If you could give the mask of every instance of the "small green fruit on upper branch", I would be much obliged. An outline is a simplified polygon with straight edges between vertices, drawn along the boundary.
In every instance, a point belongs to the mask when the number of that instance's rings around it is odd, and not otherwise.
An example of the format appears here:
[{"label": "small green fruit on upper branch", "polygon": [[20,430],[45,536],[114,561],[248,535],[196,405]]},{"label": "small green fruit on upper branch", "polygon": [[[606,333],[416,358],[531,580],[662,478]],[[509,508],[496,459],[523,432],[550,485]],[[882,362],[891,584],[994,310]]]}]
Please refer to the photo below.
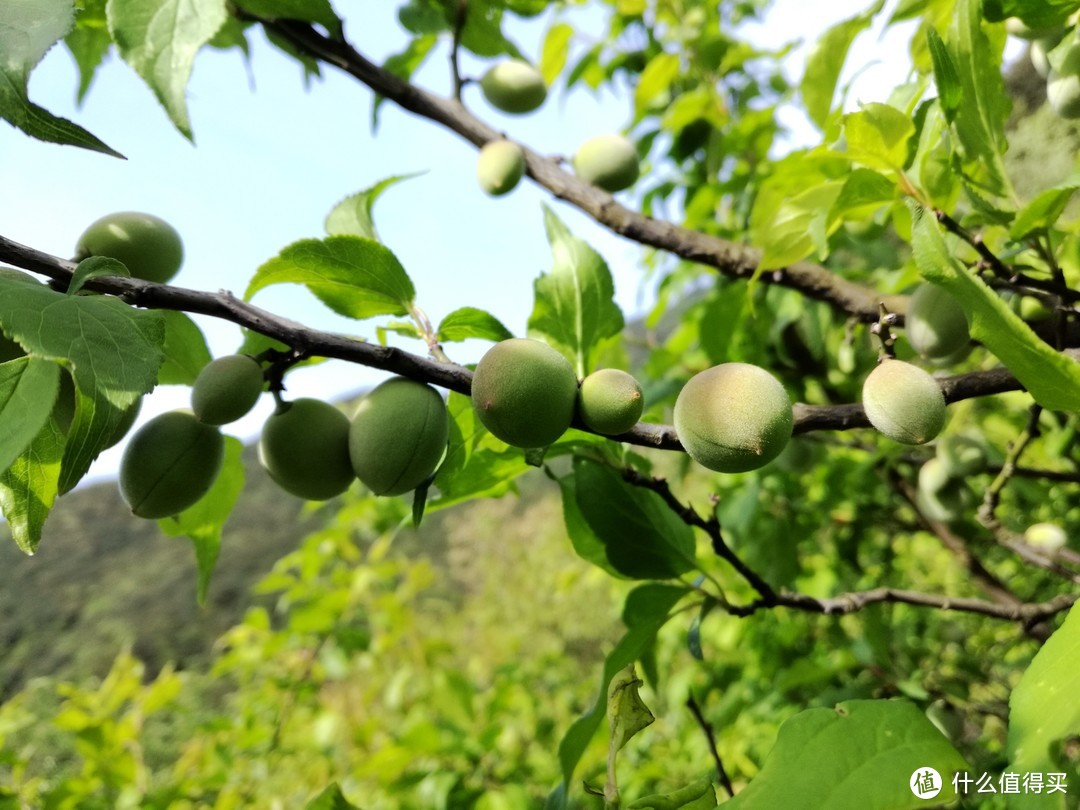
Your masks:
[{"label": "small green fruit on upper branch", "polygon": [[639,420],[643,410],[644,402],[640,385],[633,376],[622,370],[609,368],[596,371],[585,377],[581,384],[578,397],[578,412],[581,419],[591,430],[606,435],[618,435],[629,431]]},{"label": "small green fruit on upper branch", "polygon": [[916,445],[925,443],[935,438],[945,424],[946,404],[941,388],[929,373],[909,363],[887,358],[869,374],[862,388],[863,407],[871,424],[884,435],[900,443]]},{"label": "small green fruit on upper branch", "polygon": [[632,142],[620,135],[601,135],[590,139],[582,144],[573,160],[575,174],[584,181],[613,193],[628,188],[637,180],[639,173],[639,163],[636,150]]},{"label": "small green fruit on upper branch", "polygon": [[489,69],[481,79],[480,84],[483,94],[491,105],[502,111],[514,114],[528,113],[540,107],[546,99],[547,89],[543,77],[537,69],[523,60],[511,59],[498,64]]},{"label": "small green fruit on upper branch", "polygon": [[1052,554],[1064,547],[1067,541],[1067,535],[1061,527],[1053,523],[1044,522],[1030,525],[1023,535],[1026,543],[1038,549]]},{"label": "small green fruit on upper branch", "polygon": [[357,477],[376,495],[398,495],[413,490],[434,472],[446,449],[449,430],[449,419],[446,405],[437,391],[429,385],[401,377],[395,377],[379,385],[360,400],[352,421],[349,436],[349,448],[352,467]]},{"label": "small green fruit on upper branch", "polygon": [[192,385],[191,404],[196,417],[205,424],[222,425],[235,421],[245,415],[253,408],[264,388],[264,380],[261,365],[249,355],[229,355],[217,359],[206,365],[200,372]]},{"label": "small green fruit on upper branch", "polygon": [[183,246],[179,233],[164,220],[150,214],[135,212],[119,212],[102,217],[90,225],[78,239],[75,258],[80,261],[91,256],[103,256],[121,261],[133,277],[164,284],[176,275],[183,261]]},{"label": "small green fruit on upper branch", "polygon": [[523,448],[545,447],[558,439],[568,428],[573,418],[578,390],[576,374],[569,361],[553,348],[537,340],[516,338],[502,341],[488,350],[476,367],[472,383],[471,399],[481,423],[495,436],[510,445]]},{"label": "small green fruit on upper branch", "polygon": [[699,373],[689,380],[678,395],[674,409],[674,423],[677,435],[690,456],[699,463],[712,470],[729,473],[743,472],[760,468],[779,455],[790,439],[794,422],[791,401],[782,384],[765,369],[745,363],[734,362],[719,365]]},{"label": "small green fruit on upper branch", "polygon": [[221,468],[224,451],[224,441],[219,431],[198,421],[193,414],[183,411],[173,411],[155,417],[134,434],[121,459],[120,474],[120,492],[136,516],[151,519],[163,518],[178,514],[195,504],[210,490]]},{"label": "small green fruit on upper branch", "polygon": [[924,357],[934,359],[945,358],[962,350],[971,340],[966,316],[961,306],[952,295],[943,288],[933,284],[925,283],[920,285],[910,299],[905,321],[905,328],[908,339],[914,349]]},{"label": "small green fruit on upper branch", "polygon": [[327,500],[346,491],[355,477],[349,457],[349,420],[339,409],[327,403],[312,398],[301,398],[284,404],[265,423],[259,443],[259,459],[273,480],[285,491],[307,500]]},{"label": "small green fruit on upper branch", "polygon": [[489,195],[500,196],[510,192],[519,182],[524,174],[526,166],[523,152],[518,145],[508,140],[500,139],[488,143],[480,151],[477,163],[477,178],[482,189]]}]

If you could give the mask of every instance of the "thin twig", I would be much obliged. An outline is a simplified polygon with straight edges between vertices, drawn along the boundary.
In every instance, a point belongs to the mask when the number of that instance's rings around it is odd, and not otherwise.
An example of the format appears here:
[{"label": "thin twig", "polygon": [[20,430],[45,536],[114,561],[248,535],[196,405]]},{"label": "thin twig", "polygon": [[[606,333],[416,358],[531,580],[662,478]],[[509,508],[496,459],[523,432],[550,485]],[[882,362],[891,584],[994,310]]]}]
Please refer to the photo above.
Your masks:
[{"label": "thin twig", "polygon": [[452,33],[452,45],[449,57],[451,69],[453,86],[452,94],[454,99],[460,103],[462,99],[462,89],[465,83],[460,73],[460,55],[461,35],[467,21],[469,8],[467,0],[458,0]]},{"label": "thin twig", "polygon": [[1039,419],[1043,408],[1037,404],[1033,404],[1029,410],[1028,422],[1024,430],[1010,446],[1002,468],[984,494],[984,498],[977,514],[978,521],[988,529],[995,530],[1001,525],[996,515],[996,511],[1001,499],[1001,494],[1011,477],[1020,457],[1031,441],[1039,435]]},{"label": "thin twig", "polygon": [[685,703],[702,730],[704,734],[714,761],[718,777],[722,786],[730,797],[734,797],[735,793],[732,783],[726,771],[719,753],[712,724],[707,720],[695,698],[691,695]]}]

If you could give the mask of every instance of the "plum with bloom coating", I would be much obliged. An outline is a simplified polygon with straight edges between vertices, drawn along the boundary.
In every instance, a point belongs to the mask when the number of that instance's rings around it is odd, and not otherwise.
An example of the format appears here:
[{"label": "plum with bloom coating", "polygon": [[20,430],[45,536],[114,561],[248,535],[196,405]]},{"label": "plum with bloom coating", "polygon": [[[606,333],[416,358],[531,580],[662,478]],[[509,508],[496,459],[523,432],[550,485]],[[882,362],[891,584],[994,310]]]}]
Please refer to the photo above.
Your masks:
[{"label": "plum with bloom coating", "polygon": [[734,362],[719,365],[701,372],[690,379],[679,393],[674,410],[674,421],[676,432],[685,449],[695,461],[712,470],[728,473],[743,472],[760,468],[779,455],[791,437],[794,421],[791,401],[782,384],[766,370],[750,364]]},{"label": "plum with bloom coating", "polygon": [[863,406],[870,422],[879,432],[900,443],[915,445],[929,442],[938,435],[944,425],[946,416],[946,403],[940,387],[934,378],[924,370],[904,361],[885,359],[865,379],[862,391]]}]

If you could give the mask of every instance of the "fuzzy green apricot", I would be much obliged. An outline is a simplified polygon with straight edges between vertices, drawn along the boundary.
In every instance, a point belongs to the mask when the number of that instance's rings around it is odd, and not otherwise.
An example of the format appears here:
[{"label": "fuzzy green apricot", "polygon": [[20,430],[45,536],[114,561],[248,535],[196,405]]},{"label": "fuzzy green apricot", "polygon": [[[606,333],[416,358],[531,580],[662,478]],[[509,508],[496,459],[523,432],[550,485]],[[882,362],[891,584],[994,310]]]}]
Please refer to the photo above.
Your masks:
[{"label": "fuzzy green apricot", "polygon": [[1024,533],[1024,542],[1042,551],[1053,553],[1064,547],[1067,542],[1067,536],[1064,530],[1056,524],[1048,522],[1041,522],[1029,526]]},{"label": "fuzzy green apricot", "polygon": [[970,334],[966,316],[958,301],[942,287],[927,282],[919,286],[910,299],[905,319],[905,331],[911,346],[925,358],[938,359],[948,357],[960,351],[970,343]]},{"label": "fuzzy green apricot", "polygon": [[120,489],[123,497],[135,515],[152,520],[175,515],[191,507],[209,491],[221,468],[224,452],[224,439],[217,429],[199,422],[190,412],[173,410],[153,418],[133,435],[122,457],[120,467]]},{"label": "fuzzy green apricot", "polygon": [[520,181],[524,174],[526,166],[523,150],[516,144],[503,138],[487,143],[480,151],[477,162],[477,179],[483,191],[492,196],[499,196],[509,193]]},{"label": "fuzzy green apricot", "polygon": [[573,159],[574,173],[582,180],[612,193],[628,188],[638,179],[640,169],[637,152],[632,142],[620,135],[610,134],[593,137],[582,144]]},{"label": "fuzzy green apricot", "polygon": [[264,388],[264,380],[261,365],[253,358],[246,355],[235,354],[221,357],[204,366],[192,384],[191,399],[192,410],[200,421],[212,425],[223,425],[241,418],[253,408]]},{"label": "fuzzy green apricot", "polygon": [[119,260],[126,266],[132,277],[160,283],[168,282],[178,273],[183,260],[183,247],[180,235],[169,223],[153,215],[139,212],[117,212],[98,219],[85,230],[77,242],[75,260],[80,261],[91,256],[103,256]]},{"label": "fuzzy green apricot", "polygon": [[398,495],[413,490],[434,472],[446,449],[449,431],[449,418],[444,400],[432,386],[402,377],[396,377],[383,382],[362,398],[358,404],[351,423],[349,438],[350,457],[355,476],[376,495]]},{"label": "fuzzy green apricot", "polygon": [[500,63],[489,69],[480,80],[480,85],[483,95],[490,104],[501,111],[513,114],[521,114],[530,112],[541,106],[547,97],[547,87],[542,75],[534,66],[520,59],[511,59]]},{"label": "fuzzy green apricot", "polygon": [[931,520],[948,523],[961,517],[970,505],[970,491],[962,481],[950,477],[940,459],[935,457],[926,461],[919,470],[916,503],[923,515]]},{"label": "fuzzy green apricot", "polygon": [[631,374],[619,369],[608,368],[598,370],[585,377],[580,386],[577,405],[580,418],[591,430],[604,435],[620,435],[630,430],[640,419],[644,405],[640,384]]},{"label": "fuzzy green apricot", "polygon": [[862,389],[863,406],[870,422],[878,431],[897,442],[914,445],[927,443],[936,437],[944,425],[946,416],[946,403],[940,387],[933,377],[921,368],[900,360],[885,359],[867,376]]},{"label": "fuzzy green apricot", "polygon": [[790,439],[794,421],[791,401],[782,384],[766,370],[750,364],[733,362],[712,367],[693,376],[680,391],[674,407],[674,423],[677,435],[690,456],[696,461],[711,470],[728,473],[743,472],[760,468],[779,455]]},{"label": "fuzzy green apricot", "polygon": [[349,455],[349,419],[342,411],[328,403],[313,398],[300,398],[291,402],[284,402],[265,422],[259,442],[259,460],[275,483],[289,493],[308,500],[325,500],[346,492],[355,477]]},{"label": "fuzzy green apricot", "polygon": [[569,361],[553,348],[541,341],[525,338],[513,338],[499,342],[486,352],[475,369],[471,392],[472,403],[480,421],[493,435],[510,445],[523,448],[545,447],[558,439],[570,426],[575,410],[578,388],[576,375]]}]

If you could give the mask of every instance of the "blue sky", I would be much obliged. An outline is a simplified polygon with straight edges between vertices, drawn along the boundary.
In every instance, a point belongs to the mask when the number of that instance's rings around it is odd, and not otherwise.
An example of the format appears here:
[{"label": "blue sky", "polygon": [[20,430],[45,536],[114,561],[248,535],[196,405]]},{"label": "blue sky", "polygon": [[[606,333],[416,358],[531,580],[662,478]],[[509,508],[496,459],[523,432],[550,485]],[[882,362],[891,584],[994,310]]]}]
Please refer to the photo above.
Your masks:
[{"label": "blue sky", "polygon": [[[551,264],[541,221],[541,202],[548,202],[576,233],[589,241],[607,260],[616,282],[617,300],[629,316],[651,297],[642,285],[637,247],[600,229],[583,216],[524,181],[509,197],[490,199],[475,184],[475,149],[451,133],[384,104],[379,132],[370,132],[371,92],[331,68],[306,91],[298,65],[277,53],[255,32],[250,73],[239,51],[206,51],[199,55],[189,89],[189,110],[197,144],[193,146],[174,129],[142,80],[115,56],[109,56],[81,110],[74,106],[77,72],[66,48],[54,48],[31,77],[30,97],[53,112],[75,120],[128,157],[126,161],[32,140],[0,123],[0,234],[59,255],[70,255],[82,228],[101,215],[118,210],[143,210],[168,219],[184,236],[187,260],[174,283],[198,289],[242,291],[254,270],[292,240],[323,236],[323,218],[337,201],[390,175],[421,171],[427,173],[391,189],[376,203],[375,218],[383,241],[397,254],[418,289],[418,303],[434,321],[466,304],[490,310],[516,334],[523,335],[532,303],[532,281]],[[501,115],[484,104],[476,86],[467,88],[465,102],[480,115],[541,152],[570,155],[585,137],[622,128],[628,121],[628,104],[608,93],[555,91],[538,114],[522,117]],[[862,0],[830,1],[827,13],[797,0],[779,0],[765,24],[753,27],[753,38],[772,47],[797,38],[809,43],[826,27],[862,9]],[[846,75],[876,59],[880,64],[862,72],[849,103],[883,99],[903,78],[903,36],[881,43],[873,31],[856,42]],[[351,322],[333,315],[302,289],[289,284],[259,293],[256,304],[308,325],[375,339],[374,322]],[[352,3],[341,2],[350,38],[361,51],[379,61],[407,42],[389,3],[369,4],[350,15]],[[291,395],[333,398],[380,381],[386,374],[339,361],[296,372],[289,387]],[[215,356],[233,351],[240,340],[235,325],[199,318]],[[164,386],[149,398],[140,421],[167,409],[187,406],[188,389]],[[536,56],[550,17],[511,26],[510,33],[528,55]],[[445,48],[431,58],[417,81],[437,92],[447,92],[449,81]],[[272,407],[268,396],[254,413],[228,430],[244,438],[254,436]],[[448,346],[458,362],[477,361],[487,344]],[[91,476],[114,475],[120,448],[102,455]],[[796,113],[783,117],[799,142],[815,136]],[[798,49],[787,62],[789,79],[800,77],[805,49]],[[484,63],[468,61],[464,72],[478,76]],[[398,344],[422,352],[418,342]]]}]

